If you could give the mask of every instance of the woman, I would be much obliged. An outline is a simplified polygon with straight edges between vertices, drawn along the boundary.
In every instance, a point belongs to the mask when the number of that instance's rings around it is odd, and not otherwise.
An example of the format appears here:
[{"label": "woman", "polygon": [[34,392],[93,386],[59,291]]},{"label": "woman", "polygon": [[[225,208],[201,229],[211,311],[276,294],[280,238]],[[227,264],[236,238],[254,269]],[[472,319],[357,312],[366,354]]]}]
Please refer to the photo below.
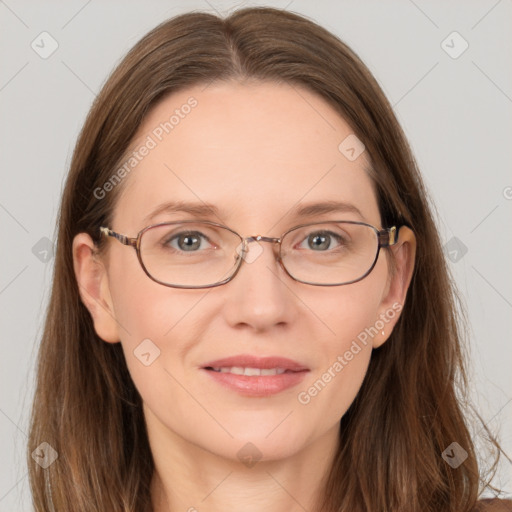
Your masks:
[{"label": "woman", "polygon": [[[507,501],[477,502],[481,483],[476,455],[464,413],[466,376],[454,294],[420,175],[406,141],[389,104],[370,72],[349,48],[330,33],[301,16],[269,8],[247,8],[222,19],[203,13],[183,14],[160,25],[143,38],[117,67],[96,99],[77,143],[62,202],[53,288],[41,348],[29,443],[30,478],[36,511],[263,510],[455,512],[506,507]],[[33,463],[38,448],[44,463]]]}]

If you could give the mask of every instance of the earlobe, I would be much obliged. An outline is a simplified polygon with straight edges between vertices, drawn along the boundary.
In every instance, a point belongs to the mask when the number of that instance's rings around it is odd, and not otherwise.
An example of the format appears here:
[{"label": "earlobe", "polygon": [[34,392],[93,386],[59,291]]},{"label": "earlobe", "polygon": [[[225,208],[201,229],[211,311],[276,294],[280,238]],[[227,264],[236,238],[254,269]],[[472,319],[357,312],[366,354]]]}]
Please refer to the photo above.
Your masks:
[{"label": "earlobe", "polygon": [[389,249],[393,252],[389,256],[394,258],[394,272],[391,276],[389,282],[385,295],[381,302],[381,313],[387,320],[385,327],[383,328],[384,334],[380,333],[374,339],[373,347],[377,348],[383,344],[389,337],[398,319],[405,304],[408,289],[411,282],[415,266],[416,248],[416,238],[414,232],[406,226],[401,226],[399,233],[399,238],[398,243]]},{"label": "earlobe", "polygon": [[74,269],[80,295],[82,301],[90,313],[94,324],[94,328],[99,337],[108,343],[116,343],[120,341],[118,328],[114,313],[107,273],[104,265],[98,256],[94,242],[87,233],[80,233],[74,237],[72,248]]}]

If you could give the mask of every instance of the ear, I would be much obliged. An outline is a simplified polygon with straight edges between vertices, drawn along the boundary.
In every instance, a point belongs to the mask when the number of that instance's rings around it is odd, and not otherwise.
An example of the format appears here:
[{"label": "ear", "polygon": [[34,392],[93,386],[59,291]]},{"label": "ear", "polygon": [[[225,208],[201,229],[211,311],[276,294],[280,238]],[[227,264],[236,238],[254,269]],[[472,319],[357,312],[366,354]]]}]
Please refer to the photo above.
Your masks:
[{"label": "ear", "polygon": [[[387,256],[394,259],[394,262],[390,262],[390,271],[387,285],[379,309],[380,314],[379,318],[384,324],[384,326],[373,339],[373,347],[378,348],[388,339],[399,318],[405,303],[407,293],[412,277],[415,265],[416,245],[416,238],[412,230],[406,226],[402,226],[399,231],[398,238],[398,242],[389,249],[392,253]],[[380,332],[384,330],[384,335]]]},{"label": "ear", "polygon": [[91,237],[86,233],[80,233],[74,237],[72,248],[74,269],[81,299],[91,315],[97,335],[106,342],[115,343],[120,341],[117,321],[116,321],[111,297],[107,272],[104,264],[98,254],[97,249]]}]

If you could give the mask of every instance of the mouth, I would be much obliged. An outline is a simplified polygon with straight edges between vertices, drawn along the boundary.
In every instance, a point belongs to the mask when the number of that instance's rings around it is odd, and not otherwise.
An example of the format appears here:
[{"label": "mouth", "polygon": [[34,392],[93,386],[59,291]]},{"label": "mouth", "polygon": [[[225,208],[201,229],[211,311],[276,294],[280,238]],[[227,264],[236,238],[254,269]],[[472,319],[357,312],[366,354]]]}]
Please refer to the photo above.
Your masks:
[{"label": "mouth", "polygon": [[297,385],[306,375],[310,371],[307,367],[289,359],[278,357],[259,357],[247,355],[242,355],[214,361],[208,363],[201,368],[216,382],[244,396],[262,397],[276,394]]},{"label": "mouth", "polygon": [[287,370],[283,368],[267,368],[235,367],[208,367],[204,368],[215,372],[228,373],[236,375],[255,376],[260,376],[279,375],[292,370]]}]

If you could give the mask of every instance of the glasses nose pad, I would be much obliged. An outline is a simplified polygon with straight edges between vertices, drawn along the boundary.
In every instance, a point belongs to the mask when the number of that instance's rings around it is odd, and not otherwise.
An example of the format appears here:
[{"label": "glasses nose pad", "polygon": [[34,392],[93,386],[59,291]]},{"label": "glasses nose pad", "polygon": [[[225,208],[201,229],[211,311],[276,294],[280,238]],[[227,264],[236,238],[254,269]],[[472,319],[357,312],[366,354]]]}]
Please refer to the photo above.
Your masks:
[{"label": "glasses nose pad", "polygon": [[234,256],[235,260],[235,264],[240,258],[244,259],[244,257],[247,251],[247,247],[246,240],[244,240],[238,244],[235,249],[235,254]]},{"label": "glasses nose pad", "polygon": [[[241,257],[245,262],[249,263],[253,263],[263,252],[263,246],[257,241],[259,237],[252,237],[244,239],[236,248],[237,260]],[[249,242],[253,242],[250,248],[249,246]]]}]

